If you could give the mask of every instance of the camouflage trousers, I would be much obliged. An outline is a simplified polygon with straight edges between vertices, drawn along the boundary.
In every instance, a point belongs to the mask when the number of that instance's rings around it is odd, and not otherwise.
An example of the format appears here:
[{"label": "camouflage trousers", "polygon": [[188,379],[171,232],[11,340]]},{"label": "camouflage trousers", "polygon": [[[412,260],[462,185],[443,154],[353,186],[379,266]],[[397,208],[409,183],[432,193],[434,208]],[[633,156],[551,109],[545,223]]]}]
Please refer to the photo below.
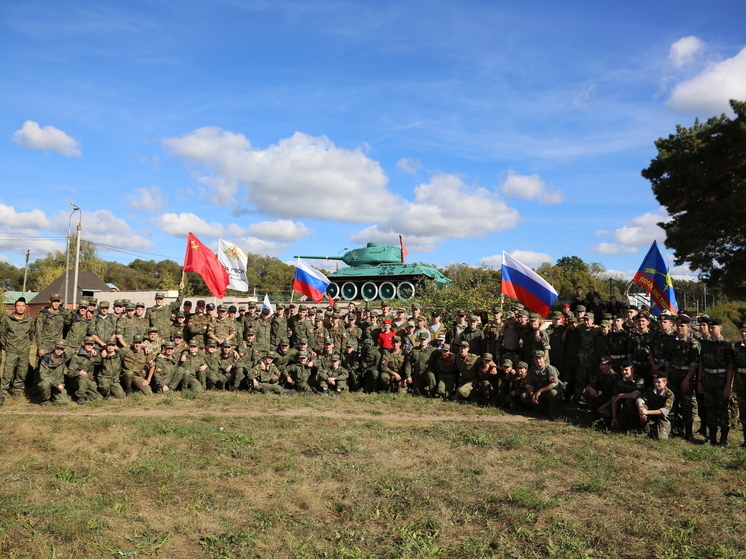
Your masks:
[{"label": "camouflage trousers", "polygon": [[412,390],[415,395],[434,396],[437,391],[437,380],[435,374],[432,372],[428,372],[413,376],[412,383]]},{"label": "camouflage trousers", "polygon": [[683,433],[686,425],[693,422],[698,413],[698,404],[695,393],[696,384],[692,381],[686,393],[682,391],[681,384],[689,369],[676,369],[670,366],[669,373],[668,387],[675,395],[674,403],[671,410],[669,410],[669,420],[674,431]]},{"label": "camouflage trousers", "polygon": [[52,401],[58,404],[69,404],[70,399],[64,387],[62,391],[59,390],[59,385],[53,385],[47,381],[42,380],[37,383],[37,388],[43,401]]},{"label": "camouflage trousers", "polygon": [[114,375],[116,376],[99,375],[97,382],[99,393],[105,398],[112,396],[118,399],[122,399],[125,398],[125,393],[120,381],[119,374]]},{"label": "camouflage trousers", "polygon": [[584,356],[580,359],[574,381],[575,382],[574,391],[574,402],[579,402],[588,383],[590,378],[591,372],[594,368],[598,366],[597,362],[590,356]]},{"label": "camouflage trousers", "polygon": [[661,440],[667,440],[669,437],[671,429],[671,424],[667,416],[657,415],[653,416],[648,416],[648,420],[642,426],[645,433],[651,438]]},{"label": "camouflage trousers", "polygon": [[703,383],[705,403],[708,411],[707,418],[708,427],[713,433],[718,427],[726,429],[730,428],[730,398],[723,397],[723,392],[725,388],[727,373],[704,373]]},{"label": "camouflage trousers", "polygon": [[742,427],[746,433],[746,373],[737,372],[735,382],[736,396],[738,404],[739,415],[741,420]]},{"label": "camouflage trousers", "polygon": [[522,403],[531,407],[536,411],[542,411],[551,417],[555,416],[559,413],[562,394],[562,389],[554,388],[540,394],[538,404],[533,404],[532,399],[532,395],[527,392],[523,392],[521,396]]},{"label": "camouflage trousers", "polygon": [[29,349],[17,351],[6,351],[2,377],[0,381],[0,394],[5,395],[11,392],[18,394],[22,394],[25,389],[25,382],[28,374],[29,362]]},{"label": "camouflage trousers", "polygon": [[457,383],[458,381],[458,375],[454,374],[438,374],[437,391],[438,398],[439,397],[446,400],[450,400],[454,398]]}]

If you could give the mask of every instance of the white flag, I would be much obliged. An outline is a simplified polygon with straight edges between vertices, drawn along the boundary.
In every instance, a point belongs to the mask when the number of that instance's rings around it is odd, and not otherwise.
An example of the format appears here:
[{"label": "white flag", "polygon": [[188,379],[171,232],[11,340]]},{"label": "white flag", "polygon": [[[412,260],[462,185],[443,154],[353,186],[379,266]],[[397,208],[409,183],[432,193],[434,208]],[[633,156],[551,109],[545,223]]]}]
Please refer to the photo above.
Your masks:
[{"label": "white flag", "polygon": [[261,311],[262,311],[266,308],[268,308],[270,312],[270,315],[274,314],[274,311],[269,298],[268,294],[265,294],[265,296],[262,305]]},{"label": "white flag", "polygon": [[247,292],[249,288],[246,272],[247,262],[247,254],[239,247],[222,239],[219,239],[218,254],[218,259],[229,274],[230,282],[227,287],[233,290]]}]

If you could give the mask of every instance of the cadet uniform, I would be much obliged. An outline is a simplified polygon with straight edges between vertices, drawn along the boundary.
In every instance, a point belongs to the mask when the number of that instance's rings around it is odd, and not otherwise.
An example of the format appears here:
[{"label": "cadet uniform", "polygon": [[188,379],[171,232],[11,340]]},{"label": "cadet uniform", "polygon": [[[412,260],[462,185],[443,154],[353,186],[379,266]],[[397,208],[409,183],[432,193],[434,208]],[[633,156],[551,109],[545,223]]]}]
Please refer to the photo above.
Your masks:
[{"label": "cadet uniform", "polygon": [[[412,378],[412,388],[415,395],[435,396],[437,388],[437,382],[432,364],[435,356],[435,347],[429,345],[414,347],[407,357],[405,368],[405,378]],[[429,335],[425,333],[419,335],[420,340],[428,340]]]},{"label": "cadet uniform", "polygon": [[[172,316],[174,312],[180,308],[183,300],[183,294],[180,289],[176,300],[165,305],[148,307],[146,311],[146,317],[148,321],[149,327],[153,327],[157,328],[159,335],[163,340],[169,338],[169,330]],[[156,301],[159,299],[163,300],[166,297],[164,293],[158,292],[155,296]]]},{"label": "cadet uniform", "polygon": [[372,340],[367,339],[362,342],[361,361],[361,374],[363,381],[364,392],[369,394],[378,391],[380,371],[381,355],[377,348],[375,348]]},{"label": "cadet uniform", "polygon": [[[42,399],[41,404],[45,405],[52,401],[58,404],[68,404],[70,399],[65,388],[65,380],[71,355],[67,348],[67,343],[64,339],[60,339],[52,343],[52,349],[40,358],[37,370],[36,385]],[[57,355],[54,351],[55,346],[63,350],[61,354]]]},{"label": "cadet uniform", "polygon": [[[83,344],[74,354],[71,359],[67,374],[68,383],[71,390],[75,392],[75,396],[78,404],[84,404],[89,400],[94,400],[101,399],[101,395],[99,394],[94,376],[95,368],[101,361],[100,356],[94,350],[95,342],[92,337],[84,337]],[[85,348],[87,345],[91,345],[90,349]]]},{"label": "cadet uniform", "polygon": [[[456,394],[457,399],[466,400],[470,400],[475,396],[478,383],[478,356],[469,352],[463,355],[461,351],[455,358],[456,367],[459,374],[458,383]],[[458,347],[470,349],[468,342],[461,341]]]},{"label": "cadet uniform", "polygon": [[20,395],[24,392],[26,379],[28,374],[31,343],[35,334],[35,320],[25,312],[25,303],[23,303],[24,312],[18,317],[14,311],[8,314],[3,312],[3,319],[4,325],[0,325],[0,331],[2,335],[0,346],[5,349],[5,360],[0,388],[0,399],[4,400],[9,392],[15,395]]},{"label": "cadet uniform", "polygon": [[111,395],[118,399],[125,399],[125,393],[121,383],[122,361],[118,351],[116,337],[111,334],[105,347],[106,355],[101,357],[101,366],[97,374],[96,379],[99,393],[106,399]]},{"label": "cadet uniform", "polygon": [[[389,390],[395,391],[400,381],[395,379],[395,375],[398,375],[403,381],[406,377],[405,366],[406,360],[406,356],[400,349],[396,348],[387,351],[382,355],[380,365],[380,374],[379,381],[381,386],[384,391]],[[404,391],[407,389],[402,387],[401,390]]]},{"label": "cadet uniform", "polygon": [[[561,399],[561,390],[559,384],[559,378],[557,369],[550,365],[545,365],[541,368],[535,363],[528,372],[526,383],[526,391],[523,397],[523,403],[528,405],[536,409],[544,408],[550,420],[554,419],[558,412]],[[539,398],[538,403],[533,403],[533,395],[539,392]],[[535,352],[535,357],[539,356],[539,352]],[[543,351],[541,355],[543,358]]]},{"label": "cadet uniform", "polygon": [[[693,437],[692,428],[695,417],[698,411],[698,405],[695,395],[700,357],[700,343],[688,332],[686,336],[680,337],[678,335],[669,340],[669,349],[667,357],[667,370],[668,384],[667,388],[673,392],[675,397],[672,407],[668,409],[668,418],[671,428],[679,435],[689,439]],[[682,382],[692,370],[687,390],[683,391]],[[689,324],[689,317],[682,316],[677,319],[677,323]]]},{"label": "cadet uniform", "polygon": [[[45,307],[39,313],[36,319],[35,330],[35,338],[38,352],[40,356],[50,352],[53,348],[56,341],[64,338],[64,330],[67,319],[68,311],[61,307],[56,312],[50,307]],[[50,298],[50,302],[56,301],[60,301],[60,296],[54,293]]]},{"label": "cadet uniform", "polygon": [[[674,403],[675,397],[673,392],[667,386],[661,390],[657,390],[651,385],[637,401],[638,410],[649,411],[658,411],[661,413],[654,415],[648,415],[645,423],[638,417],[638,422],[640,422],[645,432],[649,437],[661,440],[668,440],[671,429],[671,425],[669,421],[669,413]],[[657,378],[666,378],[665,373],[653,373],[653,381]]]},{"label": "cadet uniform", "polygon": [[149,359],[141,345],[143,339],[137,336],[132,339],[133,344],[138,346],[137,350],[132,346],[123,348],[120,352],[122,363],[122,377],[124,389],[126,394],[132,394],[133,387],[145,394],[151,394],[152,390],[147,379],[148,374],[144,371],[150,367],[148,363]]},{"label": "cadet uniform", "polygon": [[[734,364],[734,354],[733,347],[722,337],[716,340],[711,337],[702,342],[700,360],[698,385],[704,392],[710,443],[727,446],[730,427],[730,396],[724,396],[725,390],[730,391],[732,385]],[[718,319],[711,319],[707,321],[710,327],[722,325],[722,321]],[[721,439],[717,440],[717,430],[719,426],[721,431]]]}]

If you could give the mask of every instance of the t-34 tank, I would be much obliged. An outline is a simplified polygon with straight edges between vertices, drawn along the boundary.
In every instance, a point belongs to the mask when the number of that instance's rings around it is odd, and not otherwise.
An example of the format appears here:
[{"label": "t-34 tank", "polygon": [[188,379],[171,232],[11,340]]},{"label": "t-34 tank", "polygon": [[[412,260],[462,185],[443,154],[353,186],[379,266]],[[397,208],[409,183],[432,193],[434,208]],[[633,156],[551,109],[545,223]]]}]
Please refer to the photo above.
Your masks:
[{"label": "t-34 tank", "polygon": [[414,297],[424,280],[431,279],[439,286],[447,285],[451,280],[432,267],[402,263],[401,247],[387,246],[382,243],[370,242],[363,248],[356,248],[347,252],[342,256],[299,256],[299,258],[312,259],[341,260],[349,266],[327,275],[331,281],[325,293],[332,297],[340,297],[345,300],[352,300],[360,298],[365,300],[398,298],[404,300],[408,300]]}]

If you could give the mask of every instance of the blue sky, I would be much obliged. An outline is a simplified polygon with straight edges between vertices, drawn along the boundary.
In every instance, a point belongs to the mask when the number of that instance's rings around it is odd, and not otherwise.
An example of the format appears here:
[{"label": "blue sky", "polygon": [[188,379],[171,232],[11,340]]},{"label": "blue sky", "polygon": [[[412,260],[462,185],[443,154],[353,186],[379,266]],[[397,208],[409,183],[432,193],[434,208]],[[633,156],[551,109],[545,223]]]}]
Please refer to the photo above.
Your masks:
[{"label": "blue sky", "polygon": [[629,276],[639,265],[653,239],[665,239],[656,223],[667,218],[640,172],[656,154],[653,141],[695,121],[728,111],[728,98],[746,99],[746,5],[743,1],[685,2],[499,2],[213,1],[51,2],[10,0],[0,5],[0,258],[20,266],[27,248],[34,259],[63,246],[73,200],[83,211],[83,238],[98,243],[102,257],[127,262],[137,258],[182,260],[189,230],[215,248],[219,237],[236,242],[246,250],[291,261],[294,254],[332,255],[373,240],[395,244],[402,233],[410,251],[410,260],[445,266],[453,262],[499,266],[503,249],[531,267],[572,254]]}]

